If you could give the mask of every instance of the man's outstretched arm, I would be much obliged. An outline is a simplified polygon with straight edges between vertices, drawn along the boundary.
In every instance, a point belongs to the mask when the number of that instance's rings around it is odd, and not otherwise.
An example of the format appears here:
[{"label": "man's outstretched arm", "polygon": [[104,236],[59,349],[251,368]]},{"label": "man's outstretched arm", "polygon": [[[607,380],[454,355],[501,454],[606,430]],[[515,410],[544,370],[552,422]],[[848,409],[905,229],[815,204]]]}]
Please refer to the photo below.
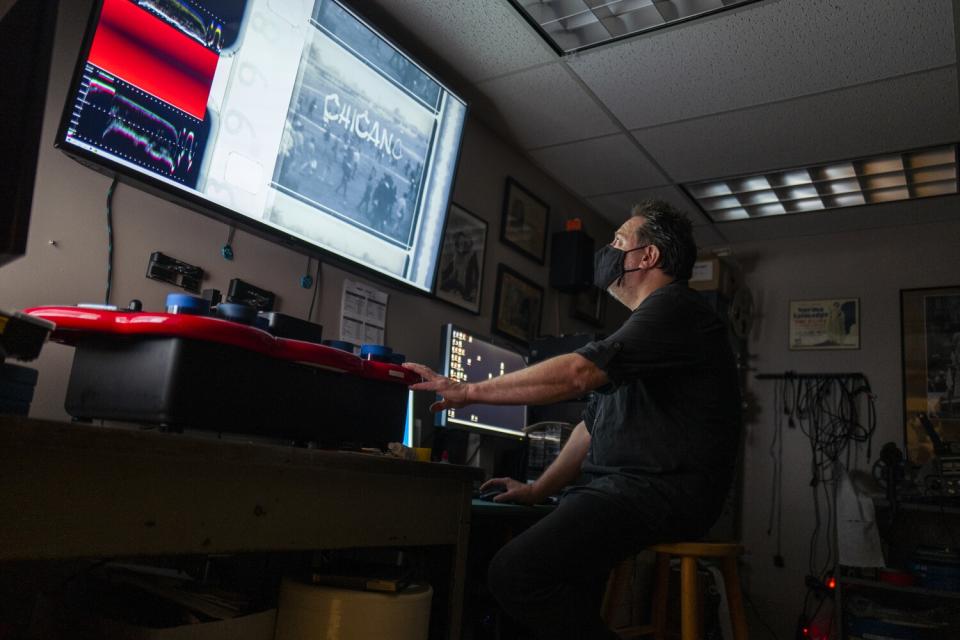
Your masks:
[{"label": "man's outstretched arm", "polygon": [[546,404],[576,398],[607,383],[608,379],[606,373],[585,357],[572,353],[553,358],[521,370],[483,381],[470,383],[457,382],[436,373],[423,365],[408,362],[404,366],[424,377],[425,381],[411,386],[412,390],[435,391],[443,398],[431,406],[431,411],[439,411],[449,408],[457,408],[472,404],[519,405]]}]

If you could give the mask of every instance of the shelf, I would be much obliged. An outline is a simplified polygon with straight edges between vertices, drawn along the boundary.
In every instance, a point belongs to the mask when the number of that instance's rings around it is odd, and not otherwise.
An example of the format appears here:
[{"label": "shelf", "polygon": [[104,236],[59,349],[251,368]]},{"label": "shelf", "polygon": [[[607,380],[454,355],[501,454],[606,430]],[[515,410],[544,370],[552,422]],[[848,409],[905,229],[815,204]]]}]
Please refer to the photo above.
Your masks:
[{"label": "shelf", "polygon": [[956,599],[960,599],[960,591],[948,591],[909,586],[905,586],[886,583],[875,580],[843,576],[838,578],[841,585],[860,586],[891,591]]},{"label": "shelf", "polygon": [[[960,507],[956,502],[951,499],[945,499],[945,504],[942,506],[937,503],[898,501],[897,505],[899,510],[929,512],[938,513],[942,510],[944,514],[955,515],[960,514]],[[875,507],[886,510],[890,508],[890,502],[884,497],[872,497]]]}]

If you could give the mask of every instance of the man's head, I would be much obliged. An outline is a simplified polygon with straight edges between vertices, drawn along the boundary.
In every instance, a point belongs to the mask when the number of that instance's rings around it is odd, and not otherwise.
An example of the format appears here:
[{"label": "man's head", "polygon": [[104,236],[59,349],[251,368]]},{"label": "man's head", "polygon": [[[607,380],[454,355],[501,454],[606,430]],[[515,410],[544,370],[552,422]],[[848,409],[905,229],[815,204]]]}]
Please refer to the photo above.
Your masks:
[{"label": "man's head", "polygon": [[696,247],[692,237],[692,226],[685,216],[667,203],[660,201],[648,201],[635,206],[632,210],[632,216],[616,231],[613,243],[599,251],[595,260],[595,276],[598,286],[605,287],[610,294],[629,308],[634,309],[654,290],[674,280],[688,280],[691,274],[696,255]]},{"label": "man's head", "polygon": [[634,206],[631,211],[632,218],[639,218],[643,221],[636,227],[637,239],[637,246],[651,245],[659,249],[659,259],[657,266],[667,275],[679,280],[689,280],[697,253],[697,249],[692,232],[692,225],[686,215],[665,201],[659,200],[648,200]]}]

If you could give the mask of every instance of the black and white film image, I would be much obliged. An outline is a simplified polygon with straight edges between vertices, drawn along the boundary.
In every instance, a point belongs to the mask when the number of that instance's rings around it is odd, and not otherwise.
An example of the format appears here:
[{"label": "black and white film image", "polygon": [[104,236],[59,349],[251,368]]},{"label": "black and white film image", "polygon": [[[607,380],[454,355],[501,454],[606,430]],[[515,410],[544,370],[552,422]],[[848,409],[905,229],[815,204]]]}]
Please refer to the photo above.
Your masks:
[{"label": "black and white film image", "polygon": [[277,189],[314,207],[349,222],[401,247],[409,247],[412,240],[427,160],[436,119],[434,111],[384,77],[368,64],[352,56],[339,44],[318,29],[304,51],[273,179]]},{"label": "black and white film image", "polygon": [[960,296],[949,295],[947,296],[926,296],[924,308],[924,319],[927,365],[927,383],[928,405],[933,416],[953,420],[960,419]]}]

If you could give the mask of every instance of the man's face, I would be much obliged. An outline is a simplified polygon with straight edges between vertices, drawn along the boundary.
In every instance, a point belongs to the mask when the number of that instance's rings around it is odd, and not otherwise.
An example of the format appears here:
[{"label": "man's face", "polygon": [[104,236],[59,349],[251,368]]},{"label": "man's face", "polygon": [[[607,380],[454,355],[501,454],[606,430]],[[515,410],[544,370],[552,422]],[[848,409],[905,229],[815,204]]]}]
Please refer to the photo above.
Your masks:
[{"label": "man's face", "polygon": [[[615,233],[614,239],[611,245],[615,248],[625,251],[629,251],[624,257],[624,269],[628,271],[647,263],[643,261],[649,251],[642,249],[635,251],[631,250],[642,246],[637,238],[637,232],[645,222],[644,218],[636,216],[627,220]],[[616,299],[627,305],[626,300],[622,294],[630,289],[637,283],[642,280],[645,274],[645,270],[626,272],[618,285],[616,281],[608,288],[608,292]]]},{"label": "man's face", "polygon": [[[629,219],[616,231],[613,242],[611,243],[613,247],[625,251],[637,248],[640,244],[638,239],[637,232],[641,228],[645,221],[642,217],[636,216]],[[634,251],[626,255],[625,260],[624,268],[629,269],[633,268],[639,264],[647,253],[643,251]]]}]

